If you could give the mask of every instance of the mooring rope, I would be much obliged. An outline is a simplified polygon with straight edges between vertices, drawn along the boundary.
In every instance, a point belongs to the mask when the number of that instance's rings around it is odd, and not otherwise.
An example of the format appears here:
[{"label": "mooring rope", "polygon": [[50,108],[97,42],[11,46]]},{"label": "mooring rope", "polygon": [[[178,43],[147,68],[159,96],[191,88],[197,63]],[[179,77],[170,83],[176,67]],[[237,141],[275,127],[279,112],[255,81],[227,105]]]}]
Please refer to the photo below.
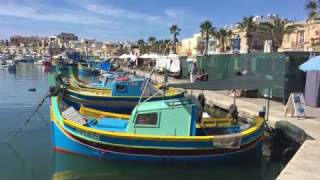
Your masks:
[{"label": "mooring rope", "polygon": [[42,121],[47,125],[45,126],[49,126],[50,125],[48,121],[46,121],[46,119],[43,114],[39,111],[37,111],[38,115]]},{"label": "mooring rope", "polygon": [[39,108],[42,106],[45,101],[49,96],[48,92],[47,91],[45,95],[41,100],[39,104],[38,102],[38,104],[32,113],[29,117],[30,118],[27,118],[23,125],[16,131],[14,133],[8,140],[7,143],[10,144],[13,139],[21,132],[30,121],[34,115],[38,112]]}]

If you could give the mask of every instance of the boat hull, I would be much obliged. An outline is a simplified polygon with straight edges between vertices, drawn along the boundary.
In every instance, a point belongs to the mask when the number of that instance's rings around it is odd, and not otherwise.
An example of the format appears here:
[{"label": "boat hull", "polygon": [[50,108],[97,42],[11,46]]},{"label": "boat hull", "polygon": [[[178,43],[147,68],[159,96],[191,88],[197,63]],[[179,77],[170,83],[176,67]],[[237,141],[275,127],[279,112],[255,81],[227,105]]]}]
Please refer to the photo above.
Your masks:
[{"label": "boat hull", "polygon": [[43,61],[42,64],[44,67],[51,67],[51,61]]},{"label": "boat hull", "polygon": [[158,150],[151,150],[149,154],[140,154],[135,152],[135,150],[129,150],[125,152],[118,152],[114,150],[110,149],[95,147],[80,141],[72,137],[54,122],[52,122],[52,141],[55,151],[69,153],[79,154],[88,156],[100,159],[119,160],[141,161],[164,162],[168,161],[171,162],[186,162],[209,161],[221,161],[234,159],[249,155],[249,156],[253,157],[257,157],[261,156],[262,150],[262,141],[260,140],[251,145],[247,147],[236,150],[231,152],[223,153],[216,154],[208,153],[193,155],[176,155],[170,154],[170,151],[166,154],[159,155],[155,152]]}]

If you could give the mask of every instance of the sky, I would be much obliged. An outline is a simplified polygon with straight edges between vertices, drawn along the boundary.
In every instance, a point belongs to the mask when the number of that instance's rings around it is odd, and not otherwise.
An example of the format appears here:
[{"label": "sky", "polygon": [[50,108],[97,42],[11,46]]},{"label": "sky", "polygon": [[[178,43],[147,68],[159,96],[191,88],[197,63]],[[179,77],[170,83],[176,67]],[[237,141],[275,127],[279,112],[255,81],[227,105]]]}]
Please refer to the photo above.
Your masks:
[{"label": "sky", "polygon": [[199,25],[205,20],[210,20],[215,27],[222,27],[240,22],[243,16],[276,14],[292,20],[303,20],[306,16],[304,5],[308,0],[0,0],[0,39],[7,39],[13,35],[26,35],[24,36],[36,35],[41,36],[56,35],[62,32],[70,32],[74,33],[82,38],[90,38],[105,41],[117,41],[145,39],[151,36],[161,39],[170,39],[169,27],[173,24],[177,24],[181,29],[180,38],[190,37],[195,33],[199,32]]}]

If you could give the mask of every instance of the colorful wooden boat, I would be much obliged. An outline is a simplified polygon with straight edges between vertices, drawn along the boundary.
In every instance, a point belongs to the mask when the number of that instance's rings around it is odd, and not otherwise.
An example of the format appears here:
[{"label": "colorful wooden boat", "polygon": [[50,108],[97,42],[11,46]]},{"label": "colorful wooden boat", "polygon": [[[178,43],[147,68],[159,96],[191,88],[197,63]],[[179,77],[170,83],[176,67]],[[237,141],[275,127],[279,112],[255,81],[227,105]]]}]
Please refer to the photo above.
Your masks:
[{"label": "colorful wooden boat", "polygon": [[83,76],[92,75],[96,75],[100,74],[100,71],[96,69],[90,67],[89,64],[85,63],[78,63],[78,74]]},{"label": "colorful wooden boat", "polygon": [[90,86],[78,80],[74,80],[73,78],[70,78],[70,83],[64,92],[63,98],[68,104],[73,106],[78,110],[82,104],[88,107],[100,110],[113,112],[118,113],[130,114],[139,101],[143,90],[142,100],[150,99],[152,101],[167,99],[180,98],[184,96],[184,91],[174,88],[170,88],[165,91],[164,95],[160,93],[158,87],[151,84],[148,84],[144,92],[143,89],[147,79],[142,78],[138,78],[118,77],[107,83],[104,88],[99,88],[95,86]]},{"label": "colorful wooden boat", "polygon": [[132,160],[145,161],[176,161],[180,162],[193,161],[216,161],[237,158],[245,154],[249,154],[252,156],[261,155],[261,146],[263,139],[263,119],[259,117],[250,118],[241,120],[234,124],[231,118],[204,118],[201,122],[197,122],[198,107],[188,99],[176,99],[148,102],[141,103],[134,109],[129,119],[125,118],[95,117],[91,118],[87,116],[82,115],[72,107],[67,106],[58,96],[51,97],[50,112],[52,127],[52,142],[55,150],[65,152],[81,154],[101,159]]}]

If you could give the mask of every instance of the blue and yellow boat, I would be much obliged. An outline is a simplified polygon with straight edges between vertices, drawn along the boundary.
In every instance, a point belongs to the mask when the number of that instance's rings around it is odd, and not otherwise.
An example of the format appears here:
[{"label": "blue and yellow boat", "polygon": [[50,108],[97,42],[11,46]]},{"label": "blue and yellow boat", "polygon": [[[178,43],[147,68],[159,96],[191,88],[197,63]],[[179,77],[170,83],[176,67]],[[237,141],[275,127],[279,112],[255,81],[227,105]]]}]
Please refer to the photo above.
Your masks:
[{"label": "blue and yellow boat", "polygon": [[[130,116],[120,116],[119,114],[104,112],[81,107],[80,112],[76,110],[71,106],[66,105],[61,98],[54,95],[51,99],[50,110],[52,129],[52,142],[55,150],[64,152],[68,152],[85,155],[101,159],[131,160],[144,161],[175,161],[179,162],[196,161],[214,161],[231,159],[240,157],[245,154],[249,154],[253,156],[261,154],[261,150],[263,138],[263,129],[264,119],[257,117],[241,119],[235,123],[231,118],[222,117],[214,118],[202,118],[199,114],[198,106],[188,99],[174,99],[140,103],[135,109]],[[199,117],[203,119],[198,122]]]},{"label": "blue and yellow boat", "polygon": [[118,113],[130,114],[141,98],[142,101],[149,99],[152,101],[168,99],[180,98],[184,96],[184,91],[174,88],[169,88],[163,93],[159,93],[159,86],[148,83],[145,88],[147,80],[143,78],[139,78],[126,76],[115,77],[110,79],[110,81],[105,83],[103,87],[90,85],[86,84],[71,76],[69,85],[64,92],[63,98],[66,103],[73,106],[77,109],[79,109],[81,105],[100,110],[113,112]]},{"label": "blue and yellow boat", "polygon": [[96,75],[100,74],[100,71],[99,70],[92,67],[87,63],[78,63],[78,74],[83,76]]}]

